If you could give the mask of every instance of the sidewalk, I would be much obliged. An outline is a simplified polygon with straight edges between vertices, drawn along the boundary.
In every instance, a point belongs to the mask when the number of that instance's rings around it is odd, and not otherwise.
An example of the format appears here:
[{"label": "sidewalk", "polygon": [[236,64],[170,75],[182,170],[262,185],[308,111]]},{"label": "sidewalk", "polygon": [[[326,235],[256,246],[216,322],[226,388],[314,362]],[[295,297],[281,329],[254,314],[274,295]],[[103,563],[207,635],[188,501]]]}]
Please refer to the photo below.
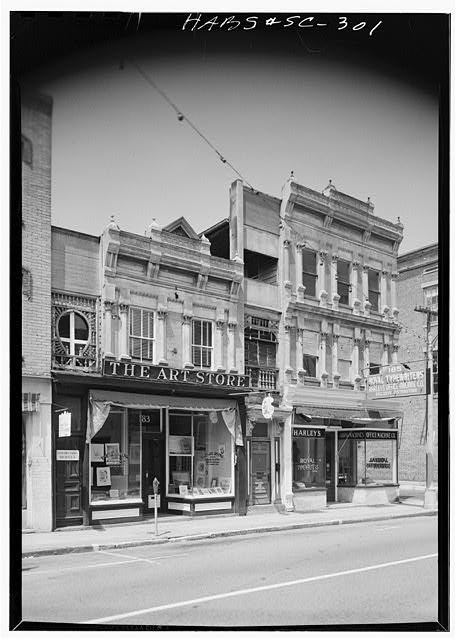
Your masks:
[{"label": "sidewalk", "polygon": [[24,532],[22,536],[22,557],[92,551],[213,538],[244,535],[251,533],[256,533],[373,521],[380,521],[407,517],[432,516],[437,514],[437,510],[424,510],[422,498],[418,497],[404,498],[402,502],[387,505],[363,506],[338,503],[314,512],[279,512],[273,507],[264,508],[251,507],[245,517],[234,514],[193,518],[182,516],[163,516],[158,518],[158,533],[156,537],[154,518],[137,522],[99,526],[66,528],[52,532]]}]

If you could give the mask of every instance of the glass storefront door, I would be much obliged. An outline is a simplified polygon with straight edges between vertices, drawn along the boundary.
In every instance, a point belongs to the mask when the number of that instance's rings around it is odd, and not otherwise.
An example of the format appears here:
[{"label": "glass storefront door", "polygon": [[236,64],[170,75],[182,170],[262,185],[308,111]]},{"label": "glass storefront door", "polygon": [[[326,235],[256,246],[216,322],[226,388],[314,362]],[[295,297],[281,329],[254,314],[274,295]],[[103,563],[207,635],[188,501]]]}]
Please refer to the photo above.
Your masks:
[{"label": "glass storefront door", "polygon": [[270,447],[270,440],[258,440],[252,439],[251,444],[251,472],[252,504],[269,504],[271,500]]}]

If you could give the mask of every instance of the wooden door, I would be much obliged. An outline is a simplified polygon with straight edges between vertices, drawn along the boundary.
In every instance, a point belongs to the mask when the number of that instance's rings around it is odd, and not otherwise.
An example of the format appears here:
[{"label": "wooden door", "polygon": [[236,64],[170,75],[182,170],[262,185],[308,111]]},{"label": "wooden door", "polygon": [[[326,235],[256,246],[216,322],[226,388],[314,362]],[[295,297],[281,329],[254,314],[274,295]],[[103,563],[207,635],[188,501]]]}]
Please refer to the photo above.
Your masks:
[{"label": "wooden door", "polygon": [[251,444],[251,470],[252,504],[269,504],[271,501],[271,487],[270,454],[270,440],[256,440],[252,439]]},{"label": "wooden door", "polygon": [[159,511],[165,511],[165,498],[164,469],[164,442],[162,437],[151,437],[143,434],[142,447],[142,494],[144,505],[144,512],[153,511],[153,507],[149,507],[149,495],[154,495],[153,484],[154,478],[157,478],[160,484],[159,486],[160,502]]}]

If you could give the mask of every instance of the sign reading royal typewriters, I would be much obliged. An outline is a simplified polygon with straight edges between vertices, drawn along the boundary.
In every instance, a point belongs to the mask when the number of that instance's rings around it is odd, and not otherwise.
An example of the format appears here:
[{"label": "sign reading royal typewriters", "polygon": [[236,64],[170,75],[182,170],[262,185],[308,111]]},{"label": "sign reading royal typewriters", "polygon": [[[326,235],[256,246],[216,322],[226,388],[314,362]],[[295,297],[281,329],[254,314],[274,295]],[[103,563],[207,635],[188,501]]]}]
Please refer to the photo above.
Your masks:
[{"label": "sign reading royal typewriters", "polygon": [[379,374],[367,376],[367,397],[371,399],[424,395],[426,392],[426,385],[425,370],[421,369],[412,371],[407,369],[401,364],[396,364],[382,367]]},{"label": "sign reading royal typewriters", "polygon": [[298,437],[307,438],[325,438],[325,429],[320,428],[300,427],[292,427],[292,438]]},{"label": "sign reading royal typewriters", "polygon": [[222,387],[241,388],[246,389],[250,387],[250,376],[238,374],[230,374],[200,370],[185,369],[181,369],[110,360],[104,360],[103,365],[103,375],[114,377],[119,377],[131,379],[139,379],[157,382],[176,383],[190,383],[196,385],[206,385],[216,387]]}]

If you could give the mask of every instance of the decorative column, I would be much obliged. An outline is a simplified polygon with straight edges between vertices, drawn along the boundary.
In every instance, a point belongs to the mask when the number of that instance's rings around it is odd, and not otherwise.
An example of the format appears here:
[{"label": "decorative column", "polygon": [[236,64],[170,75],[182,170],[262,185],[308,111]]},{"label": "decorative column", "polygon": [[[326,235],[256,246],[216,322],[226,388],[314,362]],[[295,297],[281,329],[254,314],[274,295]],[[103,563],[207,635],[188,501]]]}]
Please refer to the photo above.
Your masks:
[{"label": "decorative column", "polygon": [[119,306],[120,328],[119,337],[119,341],[120,359],[132,360],[128,352],[128,305],[121,303]]},{"label": "decorative column", "polygon": [[390,309],[387,303],[387,280],[388,270],[382,270],[381,273],[380,294],[381,296],[381,307],[382,313],[386,320],[387,316],[388,317]]},{"label": "decorative column", "polygon": [[320,250],[318,256],[318,283],[319,291],[320,307],[326,307],[327,305],[328,294],[325,288],[325,282],[326,264],[327,252],[323,250]]},{"label": "decorative column", "polygon": [[291,287],[290,274],[290,266],[289,268],[290,262],[289,258],[290,244],[290,240],[284,240],[283,243],[283,283],[285,287]]},{"label": "decorative column", "polygon": [[338,347],[339,333],[340,329],[338,325],[333,325],[333,334],[332,339],[333,337],[332,348],[332,368],[333,384],[334,388],[339,388],[340,374],[338,371]]},{"label": "decorative column", "polygon": [[191,336],[192,318],[193,318],[192,314],[184,312],[182,320],[182,359],[184,368],[194,368],[192,361],[192,351]]},{"label": "decorative column", "polygon": [[392,349],[392,362],[393,364],[397,364],[398,362],[398,355],[399,345],[397,344],[393,344]]},{"label": "decorative column", "polygon": [[327,338],[328,332],[323,330],[320,333],[320,354],[319,363],[320,385],[322,387],[327,387],[328,375],[326,368],[326,356]]},{"label": "decorative column", "polygon": [[359,347],[361,341],[359,337],[354,337],[353,345],[352,358],[352,370],[353,374],[354,386],[355,390],[360,390],[360,385],[361,377],[359,374]]},{"label": "decorative column", "polygon": [[399,311],[397,307],[397,282],[399,274],[395,272],[391,274],[391,304],[393,317],[397,322]]},{"label": "decorative column", "polygon": [[163,309],[157,311],[157,340],[156,338],[157,351],[158,365],[167,365],[166,352],[166,321],[167,311]]},{"label": "decorative column", "polygon": [[364,375],[366,378],[368,374],[369,376],[370,362],[370,345],[371,341],[369,337],[365,337],[364,342]]},{"label": "decorative column", "polygon": [[289,318],[285,318],[284,331],[284,341],[283,348],[284,352],[283,356],[284,368],[284,372],[287,380],[289,380],[291,372],[292,374],[290,347],[290,339],[291,321]]},{"label": "decorative column", "polygon": [[368,280],[369,265],[364,264],[362,268],[363,269],[362,276],[362,285],[363,299],[364,315],[369,317],[372,305],[369,301],[369,297]]},{"label": "decorative column", "polygon": [[297,373],[299,382],[303,382],[305,373],[303,366],[303,359],[304,355],[303,344],[303,331],[302,327],[297,329],[296,351],[296,355]]},{"label": "decorative column", "polygon": [[236,363],[236,355],[235,336],[235,332],[237,323],[231,320],[228,324],[228,328],[227,335],[228,339],[227,350],[227,368],[228,372],[237,372]]},{"label": "decorative column", "polygon": [[112,349],[112,311],[113,303],[110,301],[105,301],[104,304],[104,356],[107,358],[113,358],[114,356]]},{"label": "decorative column", "polygon": [[295,510],[294,509],[292,487],[293,467],[292,448],[292,438],[291,434],[292,428],[292,419],[290,413],[285,422],[282,438],[282,449],[283,463],[282,467],[283,471],[282,490],[283,488],[283,499],[285,510],[290,512]]},{"label": "decorative column", "polygon": [[332,305],[334,310],[337,310],[339,307],[339,303],[340,297],[338,293],[337,282],[337,274],[338,256],[334,254],[331,257],[331,289]]},{"label": "decorative column", "polygon": [[223,332],[225,324],[223,320],[220,319],[216,321],[215,344],[215,366],[216,370],[221,372],[225,371],[223,363]]},{"label": "decorative column", "polygon": [[388,353],[389,345],[386,336],[384,336],[383,348],[382,361],[382,366],[385,366],[389,364],[389,357]]},{"label": "decorative column", "polygon": [[360,315],[360,310],[361,302],[359,298],[358,291],[358,277],[360,265],[359,261],[353,261],[351,271],[351,293],[350,295],[351,305],[353,309],[353,315]]},{"label": "decorative column", "polygon": [[296,286],[297,302],[303,302],[304,300],[305,287],[303,284],[303,268],[302,251],[305,243],[301,243],[297,242],[296,245],[296,259],[295,266]]}]

